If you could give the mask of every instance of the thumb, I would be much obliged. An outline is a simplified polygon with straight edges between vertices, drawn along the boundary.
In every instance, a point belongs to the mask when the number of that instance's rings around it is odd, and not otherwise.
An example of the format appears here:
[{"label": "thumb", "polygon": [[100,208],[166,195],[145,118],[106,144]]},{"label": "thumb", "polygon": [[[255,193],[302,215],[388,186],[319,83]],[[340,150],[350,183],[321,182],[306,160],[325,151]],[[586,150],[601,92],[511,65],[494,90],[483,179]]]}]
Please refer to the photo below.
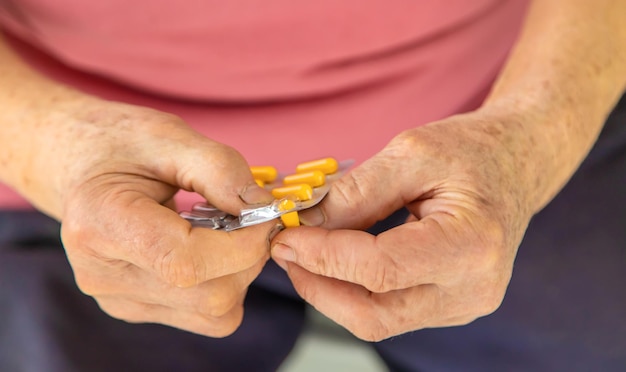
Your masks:
[{"label": "thumb", "polygon": [[166,181],[185,190],[199,193],[211,204],[222,210],[232,214],[238,214],[240,210],[255,204],[268,203],[274,200],[270,192],[258,186],[254,180],[247,162],[239,152],[228,146],[210,140],[199,135],[191,141],[185,143],[177,155],[168,159],[166,164],[161,164],[161,169],[170,169],[168,173],[164,175]]},{"label": "thumb", "polygon": [[[417,185],[410,187],[405,186],[407,179],[406,170],[397,160],[381,152],[357,167],[340,179],[333,183],[329,192],[324,201],[314,208],[301,212],[300,217],[303,224],[311,226],[318,226],[329,229],[345,228],[356,229],[362,229],[370,227],[376,222],[385,218],[418,196],[407,194],[407,190],[416,194]],[[416,177],[408,177],[414,184]]]}]

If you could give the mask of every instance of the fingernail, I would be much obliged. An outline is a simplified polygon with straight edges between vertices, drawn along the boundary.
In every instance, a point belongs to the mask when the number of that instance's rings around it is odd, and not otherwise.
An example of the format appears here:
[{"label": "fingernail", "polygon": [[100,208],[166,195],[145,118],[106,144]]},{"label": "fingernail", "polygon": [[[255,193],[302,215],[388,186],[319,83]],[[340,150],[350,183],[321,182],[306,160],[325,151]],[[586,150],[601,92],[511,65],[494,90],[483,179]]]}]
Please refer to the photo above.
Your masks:
[{"label": "fingernail", "polygon": [[250,205],[261,204],[266,204],[272,202],[274,199],[270,192],[260,187],[255,183],[252,183],[245,186],[240,196],[243,202]]},{"label": "fingernail", "polygon": [[283,244],[279,243],[274,245],[271,252],[273,257],[279,260],[281,260],[289,262],[295,262],[296,259],[294,250],[291,248]]},{"label": "fingernail", "polygon": [[325,216],[320,208],[316,207],[300,212],[300,221],[303,225],[310,226],[321,226],[325,221]]}]

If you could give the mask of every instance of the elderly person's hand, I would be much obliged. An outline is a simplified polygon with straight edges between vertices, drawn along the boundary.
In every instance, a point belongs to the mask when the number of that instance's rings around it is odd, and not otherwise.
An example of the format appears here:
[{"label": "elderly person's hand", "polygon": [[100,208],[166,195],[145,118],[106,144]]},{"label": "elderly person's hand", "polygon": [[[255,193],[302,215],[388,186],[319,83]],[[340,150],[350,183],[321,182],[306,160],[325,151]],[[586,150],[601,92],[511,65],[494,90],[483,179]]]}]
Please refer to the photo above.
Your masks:
[{"label": "elderly person's hand", "polygon": [[[161,323],[204,335],[218,337],[230,334],[239,326],[243,315],[243,302],[247,289],[269,258],[268,234],[274,222],[228,233],[202,228],[194,228],[175,211],[173,198],[179,189],[196,192],[220,209],[235,215],[247,205],[273,200],[270,193],[256,185],[245,160],[233,149],[208,139],[195,132],[178,117],[146,108],[101,100],[46,81],[34,75],[15,62],[14,73],[2,75],[19,79],[19,89],[1,90],[0,101],[5,103],[0,119],[4,135],[0,155],[0,175],[38,208],[62,222],[62,239],[78,285],[83,292],[94,297],[104,312],[126,321]],[[5,49],[6,60],[11,61],[9,52]]]},{"label": "elderly person's hand", "polygon": [[196,192],[220,209],[235,215],[247,205],[273,200],[271,194],[256,185],[246,162],[238,152],[196,133],[180,118],[147,108],[102,100],[74,90],[47,79],[31,70],[0,38],[0,180],[10,185],[42,211],[62,222],[62,239],[78,285],[83,292],[94,297],[103,310],[113,316],[131,322],[151,322],[165,324],[200,334],[217,337],[231,334],[242,321],[244,299],[247,289],[269,258],[268,236],[273,222],[228,233],[193,227],[176,212],[173,198],[179,189]]},{"label": "elderly person's hand", "polygon": [[[319,208],[301,213],[305,224],[316,226],[286,229],[273,240],[272,256],[288,273],[298,293],[321,312],[365,340],[379,340],[421,328],[460,325],[492,312],[500,305],[508,284],[517,250],[529,220],[538,207],[532,174],[538,164],[529,161],[534,148],[526,146],[536,139],[523,132],[527,121],[537,119],[529,115],[513,115],[506,110],[484,110],[457,116],[402,133],[378,154],[335,183],[327,197]],[[375,236],[361,231],[405,206],[411,214],[406,223]]]},{"label": "elderly person's hand", "polygon": [[[313,226],[285,230],[273,239],[272,256],[286,270],[299,294],[319,310],[363,339],[379,340],[417,329],[465,324],[498,308],[506,291],[518,247],[530,218],[554,197],[572,175],[593,144],[606,118],[626,87],[626,54],[623,47],[626,33],[620,14],[624,14],[625,2],[605,1],[534,1],[530,7],[524,29],[501,74],[482,108],[475,112],[450,118],[402,133],[383,150],[335,184],[320,207],[302,214],[302,221]],[[405,206],[412,215],[406,223],[375,236],[360,231]]]},{"label": "elderly person's hand", "polygon": [[248,203],[256,203],[273,199],[270,194],[256,185],[244,159],[233,149],[210,140],[194,132],[179,118],[149,109],[109,102],[90,101],[67,117],[58,130],[53,155],[63,177],[56,177],[61,199],[62,239],[78,285],[83,292],[94,297],[105,312],[124,321],[161,323],[204,335],[218,337],[230,334],[239,326],[243,315],[243,302],[247,288],[260,272],[269,257],[268,236],[272,223],[227,233],[203,228],[193,228],[173,210],[172,198],[179,188],[197,192],[218,208],[236,215]]}]

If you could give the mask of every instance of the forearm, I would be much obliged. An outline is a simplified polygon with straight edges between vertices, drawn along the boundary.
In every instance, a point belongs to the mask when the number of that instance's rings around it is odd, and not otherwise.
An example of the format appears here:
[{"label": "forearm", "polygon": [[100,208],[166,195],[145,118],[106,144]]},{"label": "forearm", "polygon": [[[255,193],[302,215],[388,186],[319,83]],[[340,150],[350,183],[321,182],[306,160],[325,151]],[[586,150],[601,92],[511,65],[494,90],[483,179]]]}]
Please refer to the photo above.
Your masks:
[{"label": "forearm", "polygon": [[515,119],[500,130],[511,135],[501,140],[519,157],[518,170],[525,178],[530,202],[529,207],[532,213],[538,211],[555,195],[574,172],[593,144],[607,116],[625,89],[626,83],[626,23],[622,17],[626,12],[626,1],[597,0],[592,2],[585,0],[536,0],[532,4],[521,36],[491,94],[485,103],[484,108],[515,108],[523,115],[530,115],[538,120],[525,121],[521,129]]},{"label": "forearm", "polygon": [[58,134],[69,129],[72,120],[66,116],[70,107],[79,105],[89,97],[77,91],[50,80],[39,74],[24,63],[12,50],[2,38],[0,33],[0,108],[0,180],[13,187],[30,200],[39,208],[56,217],[61,209],[59,204],[62,185],[61,180],[65,175],[63,167],[51,167],[49,161],[62,146],[72,146],[72,144],[63,142]]}]

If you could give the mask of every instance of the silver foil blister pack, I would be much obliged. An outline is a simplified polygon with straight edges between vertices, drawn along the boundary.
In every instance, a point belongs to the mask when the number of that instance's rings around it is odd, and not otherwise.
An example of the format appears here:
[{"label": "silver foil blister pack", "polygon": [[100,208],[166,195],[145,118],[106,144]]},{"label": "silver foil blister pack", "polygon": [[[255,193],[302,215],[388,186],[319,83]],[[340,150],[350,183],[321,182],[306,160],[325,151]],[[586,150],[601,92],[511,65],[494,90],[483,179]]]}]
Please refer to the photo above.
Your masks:
[{"label": "silver foil blister pack", "polygon": [[[289,216],[297,220],[297,212],[310,208],[320,203],[328,193],[333,182],[343,176],[354,162],[350,160],[338,162],[332,158],[326,158],[300,164],[296,169],[296,173],[288,175],[280,174],[272,167],[250,167],[253,175],[258,184],[272,193],[276,199],[267,205],[255,205],[241,210],[238,216],[229,214],[207,203],[196,203],[190,211],[184,211],[179,214],[195,227],[201,227],[224,231],[231,231],[277,219],[281,219],[288,228],[290,223],[284,217]],[[255,174],[257,169],[263,169],[264,173]],[[270,174],[273,170],[275,176]]]}]

